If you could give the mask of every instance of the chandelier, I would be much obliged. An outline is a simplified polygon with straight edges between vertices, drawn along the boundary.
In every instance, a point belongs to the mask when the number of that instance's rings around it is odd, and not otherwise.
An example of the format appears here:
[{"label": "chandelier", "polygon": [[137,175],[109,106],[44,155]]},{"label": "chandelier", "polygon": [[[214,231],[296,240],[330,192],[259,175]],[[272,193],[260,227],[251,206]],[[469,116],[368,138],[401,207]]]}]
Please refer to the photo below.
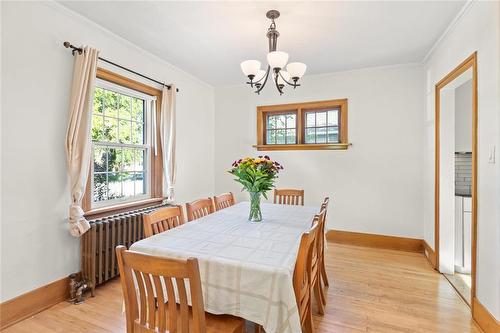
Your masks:
[{"label": "chandelier", "polygon": [[[307,66],[303,63],[298,62],[294,62],[287,64],[289,56],[287,52],[277,51],[277,40],[280,34],[276,29],[275,21],[280,15],[279,11],[275,10],[271,10],[266,13],[266,17],[271,20],[271,24],[266,35],[269,40],[269,52],[267,56],[268,65],[266,70],[262,70],[260,61],[256,60],[246,60],[241,63],[241,68],[243,72],[248,78],[250,82],[245,82],[253,88],[256,88],[255,92],[259,94],[267,83],[270,73],[273,80],[278,91],[282,96],[285,85],[289,85],[295,88],[299,86],[298,81],[304,75]],[[286,72],[284,69],[286,65]]]}]

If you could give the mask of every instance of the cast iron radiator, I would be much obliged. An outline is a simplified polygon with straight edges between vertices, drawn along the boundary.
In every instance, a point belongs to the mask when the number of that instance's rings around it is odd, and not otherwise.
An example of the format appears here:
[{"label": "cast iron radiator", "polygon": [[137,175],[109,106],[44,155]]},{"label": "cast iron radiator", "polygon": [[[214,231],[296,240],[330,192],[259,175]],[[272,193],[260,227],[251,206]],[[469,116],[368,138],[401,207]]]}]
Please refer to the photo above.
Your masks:
[{"label": "cast iron radiator", "polygon": [[126,212],[89,221],[91,228],[81,238],[81,269],[82,277],[88,284],[94,297],[95,287],[119,275],[118,267],[115,252],[116,246],[123,245],[129,248],[131,244],[144,238],[143,223],[143,215],[167,205],[159,205]]}]

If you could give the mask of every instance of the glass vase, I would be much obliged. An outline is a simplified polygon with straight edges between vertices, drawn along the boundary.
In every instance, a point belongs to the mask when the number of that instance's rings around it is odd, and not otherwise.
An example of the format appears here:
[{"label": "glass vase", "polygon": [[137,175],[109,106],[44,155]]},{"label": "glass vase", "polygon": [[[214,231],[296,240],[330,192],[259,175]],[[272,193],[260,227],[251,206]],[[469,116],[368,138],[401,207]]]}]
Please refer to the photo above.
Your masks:
[{"label": "glass vase", "polygon": [[248,220],[251,222],[261,222],[262,220],[261,208],[260,207],[261,193],[259,192],[249,192],[250,194],[250,212]]}]

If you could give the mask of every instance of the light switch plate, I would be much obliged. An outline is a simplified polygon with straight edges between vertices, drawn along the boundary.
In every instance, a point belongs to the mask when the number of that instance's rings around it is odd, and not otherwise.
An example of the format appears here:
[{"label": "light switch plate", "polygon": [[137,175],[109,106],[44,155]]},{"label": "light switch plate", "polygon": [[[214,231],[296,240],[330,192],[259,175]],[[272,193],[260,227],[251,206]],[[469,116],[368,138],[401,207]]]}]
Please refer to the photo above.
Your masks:
[{"label": "light switch plate", "polygon": [[492,146],[488,159],[488,163],[493,164],[495,164],[496,154],[496,146]]}]

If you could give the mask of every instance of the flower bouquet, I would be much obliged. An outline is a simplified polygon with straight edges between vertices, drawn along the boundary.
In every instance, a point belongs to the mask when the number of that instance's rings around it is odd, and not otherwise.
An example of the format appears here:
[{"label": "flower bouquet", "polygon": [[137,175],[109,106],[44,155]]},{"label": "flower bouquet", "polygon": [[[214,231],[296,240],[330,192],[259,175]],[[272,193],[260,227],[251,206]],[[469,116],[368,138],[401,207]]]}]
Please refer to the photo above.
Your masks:
[{"label": "flower bouquet", "polygon": [[250,192],[250,210],[249,221],[256,222],[262,221],[262,216],[260,206],[261,195],[267,199],[267,194],[265,193],[273,188],[278,172],[284,168],[278,162],[272,161],[267,155],[256,158],[247,157],[236,161],[232,164],[232,169],[228,172],[237,177],[235,180],[243,185],[243,190]]}]

